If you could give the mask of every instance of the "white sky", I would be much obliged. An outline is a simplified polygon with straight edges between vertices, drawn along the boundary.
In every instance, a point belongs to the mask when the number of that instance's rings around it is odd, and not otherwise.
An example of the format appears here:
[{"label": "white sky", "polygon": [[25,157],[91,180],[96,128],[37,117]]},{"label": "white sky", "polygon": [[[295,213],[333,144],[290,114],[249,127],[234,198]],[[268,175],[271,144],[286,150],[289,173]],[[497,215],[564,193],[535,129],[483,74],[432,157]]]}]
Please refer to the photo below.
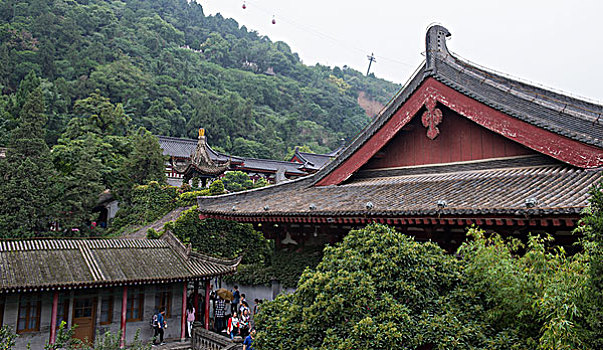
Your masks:
[{"label": "white sky", "polygon": [[[603,1],[592,0],[556,1],[508,0],[504,1],[484,0],[413,1],[395,0],[344,1],[340,0],[246,0],[247,9],[242,9],[243,0],[197,0],[203,7],[206,15],[220,13],[225,17],[234,18],[238,23],[269,37],[274,41],[284,40],[301,58],[306,65],[318,63],[331,66],[347,65],[365,73],[368,66],[367,56],[374,52],[377,59],[370,70],[378,76],[398,83],[405,82],[422,61],[426,29],[430,23],[439,22],[453,34],[448,43],[449,50],[480,65],[569,93],[601,101],[603,97]],[[277,24],[270,24],[274,15]]]}]

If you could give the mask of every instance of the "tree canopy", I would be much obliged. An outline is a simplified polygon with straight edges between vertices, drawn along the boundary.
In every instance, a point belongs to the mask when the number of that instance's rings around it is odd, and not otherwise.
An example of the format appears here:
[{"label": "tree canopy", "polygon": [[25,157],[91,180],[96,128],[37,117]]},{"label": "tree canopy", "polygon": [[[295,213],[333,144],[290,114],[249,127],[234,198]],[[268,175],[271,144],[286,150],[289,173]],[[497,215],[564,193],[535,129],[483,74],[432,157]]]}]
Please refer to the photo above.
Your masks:
[{"label": "tree canopy", "polygon": [[[66,128],[80,132],[98,128],[97,133],[117,135],[130,122],[157,135],[193,137],[200,126],[208,129],[209,143],[236,155],[280,159],[295,145],[306,145],[319,153],[337,147],[339,139],[352,137],[370,120],[357,101],[359,92],[384,104],[400,86],[344,67],[306,66],[286,43],[274,41],[219,15],[206,16],[201,5],[194,1],[91,0],[83,1],[53,0],[0,0],[0,89],[4,95],[0,100],[0,131],[9,131],[16,126],[15,106],[2,98],[18,91],[19,84],[30,71],[41,77],[48,131],[46,141],[52,147]],[[72,123],[83,115],[93,117],[83,130]],[[8,140],[0,135],[0,146]]]},{"label": "tree canopy", "polygon": [[[599,275],[600,255],[593,254],[600,246],[601,231],[586,235],[585,251],[568,257],[561,247],[551,247],[551,237],[531,236],[526,245],[516,239],[503,239],[498,234],[487,235],[476,227],[469,230],[467,239],[454,255],[447,254],[433,242],[420,242],[387,226],[372,224],[364,228],[350,231],[341,243],[325,249],[323,259],[315,269],[307,269],[302,276],[294,293],[280,296],[273,302],[264,305],[257,319],[258,334],[257,349],[416,349],[424,346],[436,349],[596,349],[600,343],[601,305]],[[589,223],[582,229],[594,231],[601,220],[601,196],[597,195],[584,221]]]}]

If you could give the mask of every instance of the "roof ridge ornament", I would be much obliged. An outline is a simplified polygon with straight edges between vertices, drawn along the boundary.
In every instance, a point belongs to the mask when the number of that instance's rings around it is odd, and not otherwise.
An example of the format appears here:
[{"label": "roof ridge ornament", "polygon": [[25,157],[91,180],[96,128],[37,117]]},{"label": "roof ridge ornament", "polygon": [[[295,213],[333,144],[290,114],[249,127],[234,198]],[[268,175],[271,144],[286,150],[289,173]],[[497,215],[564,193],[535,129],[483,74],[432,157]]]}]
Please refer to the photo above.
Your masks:
[{"label": "roof ridge ornament", "polygon": [[427,128],[427,137],[432,140],[433,140],[439,135],[440,131],[437,126],[442,122],[443,118],[443,114],[441,110],[435,106],[437,102],[435,98],[431,97],[425,101],[425,105],[426,109],[421,118],[422,125]]},{"label": "roof ridge ornament", "polygon": [[447,48],[446,43],[446,38],[451,36],[451,33],[444,27],[440,25],[432,25],[427,29],[426,38],[426,72],[432,72],[436,71],[436,56],[439,54],[449,55],[450,54]]}]

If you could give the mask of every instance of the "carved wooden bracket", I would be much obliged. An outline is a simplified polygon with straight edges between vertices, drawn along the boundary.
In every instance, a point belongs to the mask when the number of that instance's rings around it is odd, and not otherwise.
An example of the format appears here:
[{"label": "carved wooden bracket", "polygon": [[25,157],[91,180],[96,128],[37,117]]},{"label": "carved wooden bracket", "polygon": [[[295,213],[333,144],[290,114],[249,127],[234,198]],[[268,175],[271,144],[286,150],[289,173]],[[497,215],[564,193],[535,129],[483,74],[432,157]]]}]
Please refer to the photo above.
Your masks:
[{"label": "carved wooden bracket", "polygon": [[430,96],[425,102],[425,106],[427,109],[422,116],[422,123],[424,127],[428,128],[427,133],[427,137],[432,140],[436,138],[439,135],[440,131],[437,126],[441,123],[443,119],[443,115],[440,109],[436,107],[436,99]]}]

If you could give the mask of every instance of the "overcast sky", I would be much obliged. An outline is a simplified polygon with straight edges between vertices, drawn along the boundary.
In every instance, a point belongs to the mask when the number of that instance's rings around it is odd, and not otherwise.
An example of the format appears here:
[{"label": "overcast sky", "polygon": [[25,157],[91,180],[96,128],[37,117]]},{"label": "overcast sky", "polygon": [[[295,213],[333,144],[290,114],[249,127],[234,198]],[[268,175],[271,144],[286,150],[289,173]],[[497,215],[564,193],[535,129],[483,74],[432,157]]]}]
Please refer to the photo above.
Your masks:
[{"label": "overcast sky", "polygon": [[[405,82],[423,59],[425,31],[429,24],[436,22],[446,27],[452,35],[448,42],[449,50],[480,65],[533,82],[603,102],[603,1],[576,0],[572,1],[489,0],[457,1],[349,0],[246,0],[246,10],[242,9],[243,0],[197,0],[203,5],[206,15],[220,13],[225,17],[234,18],[240,24],[269,37],[274,41],[282,40],[288,43],[294,52],[298,53],[305,64],[312,65],[318,62],[330,66],[350,66],[364,73],[368,66],[367,55],[374,53],[377,60],[370,69],[378,76],[398,83]],[[276,25],[270,24],[274,15]]]}]

